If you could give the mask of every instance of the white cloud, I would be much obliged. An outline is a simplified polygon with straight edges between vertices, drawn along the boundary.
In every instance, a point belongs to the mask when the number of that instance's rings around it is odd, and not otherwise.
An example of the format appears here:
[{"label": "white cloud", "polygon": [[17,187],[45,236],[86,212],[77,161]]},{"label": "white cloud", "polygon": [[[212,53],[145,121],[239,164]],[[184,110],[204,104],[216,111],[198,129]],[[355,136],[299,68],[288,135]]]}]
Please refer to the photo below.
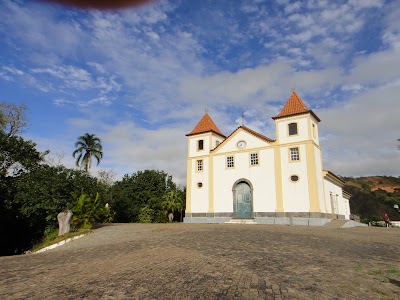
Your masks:
[{"label": "white cloud", "polygon": [[9,73],[16,75],[23,75],[24,73],[24,72],[18,69],[13,67],[9,67],[3,66],[2,68]]},{"label": "white cloud", "polygon": [[292,13],[299,10],[301,7],[301,2],[299,1],[295,2],[294,2],[287,5],[284,9],[285,13],[288,14]]},{"label": "white cloud", "polygon": [[69,88],[73,88],[81,90],[95,87],[94,81],[93,81],[90,73],[85,70],[81,68],[68,65],[70,66],[59,66],[51,68],[35,68],[30,70],[34,74],[47,74],[52,76],[63,81],[64,87]]},{"label": "white cloud", "polygon": [[62,98],[58,99],[55,99],[53,100],[53,104],[57,106],[63,106],[67,104],[73,104],[73,101],[68,100],[64,99],[60,99]]},{"label": "white cloud", "polygon": [[[60,110],[67,111],[73,116],[60,131],[66,131],[65,136],[73,142],[77,130],[85,131],[94,130],[103,136],[107,152],[102,166],[116,168],[120,175],[145,168],[165,169],[184,184],[186,149],[186,136],[201,118],[204,108],[209,108],[214,120],[223,133],[229,134],[241,123],[240,115],[243,110],[246,116],[245,125],[273,139],[275,134],[274,123],[269,118],[278,113],[294,85],[305,102],[320,115],[323,153],[333,171],[343,175],[375,169],[378,161],[391,173],[397,167],[389,150],[398,125],[393,117],[397,99],[393,91],[399,88],[400,9],[395,5],[382,6],[383,2],[370,0],[338,2],[311,0],[307,2],[277,1],[279,5],[267,5],[261,1],[209,7],[200,3],[199,10],[182,13],[174,8],[190,3],[162,1],[139,9],[116,12],[65,12],[27,2],[7,1],[0,6],[0,33],[7,51],[15,53],[8,61],[15,62],[1,67],[0,78],[8,80],[19,89],[35,87],[44,92],[41,96]],[[370,22],[377,22],[375,28],[382,28],[381,38],[384,44],[371,48],[362,35]],[[385,152],[374,151],[373,141],[379,141]],[[44,142],[59,150],[56,137]],[[356,158],[362,154],[363,164],[356,165]],[[368,45],[363,49],[357,48],[359,40]],[[381,113],[388,106],[391,113]],[[379,99],[380,105],[374,104],[373,99]],[[365,152],[360,145],[372,150]],[[373,139],[364,132],[375,135]],[[382,20],[375,18],[382,15]]]},{"label": "white cloud", "polygon": [[104,151],[104,164],[106,167],[111,166],[121,175],[125,173],[132,173],[139,170],[152,169],[163,170],[174,176],[174,180],[180,184],[185,184],[186,176],[185,169],[187,150],[186,143],[187,143],[185,135],[187,130],[181,126],[161,128],[157,130],[149,130],[138,127],[132,122],[123,122],[111,127],[102,136],[105,144]]},{"label": "white cloud", "polygon": [[385,86],[368,90],[348,99],[344,104],[319,111],[319,115],[322,120],[320,127],[320,132],[324,137],[321,142],[324,156],[330,167],[335,168],[334,172],[339,174],[356,176],[360,174],[371,175],[375,174],[396,175],[400,167],[400,152],[396,147],[397,140],[400,136],[396,130],[400,126],[398,115],[398,91],[400,87],[400,83],[394,86]]}]

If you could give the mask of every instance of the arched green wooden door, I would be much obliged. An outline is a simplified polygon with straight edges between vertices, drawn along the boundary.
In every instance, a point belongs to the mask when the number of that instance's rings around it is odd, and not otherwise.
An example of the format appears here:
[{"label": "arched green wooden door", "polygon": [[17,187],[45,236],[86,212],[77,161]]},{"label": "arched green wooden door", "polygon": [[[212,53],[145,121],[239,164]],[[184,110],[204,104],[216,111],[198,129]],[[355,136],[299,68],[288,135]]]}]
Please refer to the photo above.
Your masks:
[{"label": "arched green wooden door", "polygon": [[235,194],[235,206],[236,218],[252,218],[251,188],[250,187],[246,182],[241,182],[236,185],[234,196]]}]

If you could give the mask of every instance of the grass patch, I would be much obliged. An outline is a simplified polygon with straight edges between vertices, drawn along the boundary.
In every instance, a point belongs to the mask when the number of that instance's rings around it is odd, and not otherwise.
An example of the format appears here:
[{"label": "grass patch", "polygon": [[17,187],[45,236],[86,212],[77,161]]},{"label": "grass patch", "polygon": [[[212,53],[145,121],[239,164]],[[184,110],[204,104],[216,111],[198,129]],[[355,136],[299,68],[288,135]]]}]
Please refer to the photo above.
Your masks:
[{"label": "grass patch", "polygon": [[400,275],[400,269],[390,269],[386,270],[387,273],[392,274]]},{"label": "grass patch", "polygon": [[385,292],[375,288],[371,289],[372,291],[381,295],[388,296],[388,293]]},{"label": "grass patch", "polygon": [[375,270],[371,270],[369,273],[369,274],[374,275],[380,275],[389,274],[400,275],[400,269],[388,269],[384,270],[382,269],[379,269]]},{"label": "grass patch", "polygon": [[369,272],[371,275],[383,275],[384,273],[384,271],[382,270],[373,270]]},{"label": "grass patch", "polygon": [[355,267],[355,270],[358,272],[363,271],[364,268],[363,267],[361,264],[357,264]]},{"label": "grass patch", "polygon": [[92,229],[82,228],[82,229],[75,230],[77,231],[67,233],[62,236],[58,236],[58,229],[55,229],[47,233],[43,239],[41,243],[35,244],[32,248],[32,252],[34,252],[67,239],[76,236],[89,233]]}]

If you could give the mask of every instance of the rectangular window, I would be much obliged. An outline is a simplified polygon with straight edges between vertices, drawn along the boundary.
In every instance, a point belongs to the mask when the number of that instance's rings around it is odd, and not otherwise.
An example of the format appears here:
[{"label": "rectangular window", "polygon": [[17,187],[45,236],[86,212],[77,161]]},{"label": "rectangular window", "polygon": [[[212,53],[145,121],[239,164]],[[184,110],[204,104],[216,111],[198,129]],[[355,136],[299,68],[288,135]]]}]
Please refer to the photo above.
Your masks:
[{"label": "rectangular window", "polygon": [[250,156],[250,163],[253,167],[253,165],[258,165],[259,163],[258,157],[258,153],[251,153]]},{"label": "rectangular window", "polygon": [[198,150],[203,150],[204,145],[204,141],[202,140],[198,140]]},{"label": "rectangular window", "polygon": [[299,155],[299,151],[298,147],[294,148],[290,148],[290,160],[293,161],[298,161],[300,160]]},{"label": "rectangular window", "polygon": [[316,128],[315,124],[312,124],[312,127],[313,137],[316,138]]},{"label": "rectangular window", "polygon": [[297,135],[298,133],[297,127],[297,123],[290,123],[289,125],[288,123],[289,136],[293,135]]},{"label": "rectangular window", "polygon": [[197,171],[203,171],[203,160],[197,160]]},{"label": "rectangular window", "polygon": [[234,157],[232,156],[227,156],[226,159],[226,164],[227,168],[234,168]]}]

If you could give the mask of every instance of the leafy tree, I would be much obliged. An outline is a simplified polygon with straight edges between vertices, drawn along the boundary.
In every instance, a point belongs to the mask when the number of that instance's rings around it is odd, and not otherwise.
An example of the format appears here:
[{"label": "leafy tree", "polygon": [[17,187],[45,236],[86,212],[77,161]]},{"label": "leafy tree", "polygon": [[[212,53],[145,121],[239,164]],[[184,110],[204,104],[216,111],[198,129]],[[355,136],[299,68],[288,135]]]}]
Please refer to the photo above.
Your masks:
[{"label": "leafy tree", "polygon": [[73,214],[72,218],[71,223],[77,227],[81,228],[91,228],[94,223],[112,222],[112,219],[109,207],[104,206],[101,202],[99,198],[99,194],[96,194],[94,200],[86,194],[82,194],[76,202],[76,203],[72,210]]},{"label": "leafy tree", "polygon": [[15,250],[9,249],[9,251],[20,253],[25,249],[29,249],[37,240],[41,239],[46,229],[56,229],[58,225],[57,218],[58,213],[67,209],[71,209],[75,206],[76,200],[81,194],[85,193],[94,199],[98,192],[102,193],[102,186],[98,184],[97,179],[92,177],[87,173],[83,171],[68,169],[63,166],[53,167],[43,165],[28,173],[24,173],[17,177],[11,178],[12,186],[8,189],[8,193],[4,202],[4,207],[8,213],[7,226],[12,226],[14,230],[15,239],[11,235],[8,242]]},{"label": "leafy tree", "polygon": [[164,195],[162,204],[161,204],[163,208],[165,213],[170,213],[181,212],[183,208],[182,201],[179,194],[177,190],[170,190]]},{"label": "leafy tree", "polygon": [[383,215],[387,213],[391,219],[398,219],[398,215],[393,208],[393,204],[400,203],[400,197],[395,193],[389,193],[383,190],[372,191],[364,186],[361,188],[351,185],[346,185],[344,189],[352,195],[350,202],[350,209],[353,214],[359,215],[362,221],[366,223],[370,221],[378,221],[383,219]]},{"label": "leafy tree", "polygon": [[110,170],[99,170],[98,173],[98,181],[100,185],[102,188],[102,198],[104,202],[110,204],[113,200],[113,191],[112,187],[116,177],[116,172],[112,169],[108,169]]},{"label": "leafy tree", "polygon": [[147,205],[145,205],[140,209],[138,218],[140,223],[150,223],[153,221],[155,213],[155,211]]},{"label": "leafy tree", "polygon": [[31,220],[32,224],[44,219],[47,224],[57,224],[57,214],[66,209],[73,209],[77,198],[82,194],[86,194],[90,197],[96,198],[97,193],[102,190],[97,181],[97,179],[82,171],[69,169],[63,166],[54,167],[44,166],[34,171],[23,175],[16,185],[17,191],[13,200],[13,205],[18,205],[19,209],[21,215]]},{"label": "leafy tree", "polygon": [[112,189],[113,197],[111,204],[111,208],[115,213],[114,221],[119,222],[136,222],[140,221],[139,215],[142,208],[146,206],[154,211],[152,218],[153,222],[166,222],[166,215],[162,206],[164,195],[171,190],[176,190],[176,185],[172,182],[172,177],[163,171],[146,170],[144,171],[139,171],[131,175],[125,175],[122,180],[115,183]]},{"label": "leafy tree", "polygon": [[45,156],[50,152],[48,151],[41,153],[36,150],[36,144],[31,141],[25,141],[22,137],[16,136],[9,136],[4,133],[0,131],[0,176],[17,176],[26,171],[31,171],[39,165],[43,161]]},{"label": "leafy tree", "polygon": [[42,153],[36,150],[36,145],[31,141],[26,141],[22,138],[5,132],[3,126],[0,132],[0,235],[2,238],[2,245],[0,248],[0,255],[7,255],[19,253],[24,249],[29,248],[31,241],[31,228],[29,220],[21,216],[19,210],[19,206],[12,203],[15,196],[18,191],[18,183],[26,172],[32,172],[39,168],[45,156],[48,152]]},{"label": "leafy tree", "polygon": [[101,141],[95,134],[86,133],[85,135],[79,137],[75,145],[76,149],[73,153],[73,157],[76,158],[76,166],[84,166],[86,173],[91,168],[92,164],[92,157],[94,156],[97,161],[98,166],[103,156]]}]

